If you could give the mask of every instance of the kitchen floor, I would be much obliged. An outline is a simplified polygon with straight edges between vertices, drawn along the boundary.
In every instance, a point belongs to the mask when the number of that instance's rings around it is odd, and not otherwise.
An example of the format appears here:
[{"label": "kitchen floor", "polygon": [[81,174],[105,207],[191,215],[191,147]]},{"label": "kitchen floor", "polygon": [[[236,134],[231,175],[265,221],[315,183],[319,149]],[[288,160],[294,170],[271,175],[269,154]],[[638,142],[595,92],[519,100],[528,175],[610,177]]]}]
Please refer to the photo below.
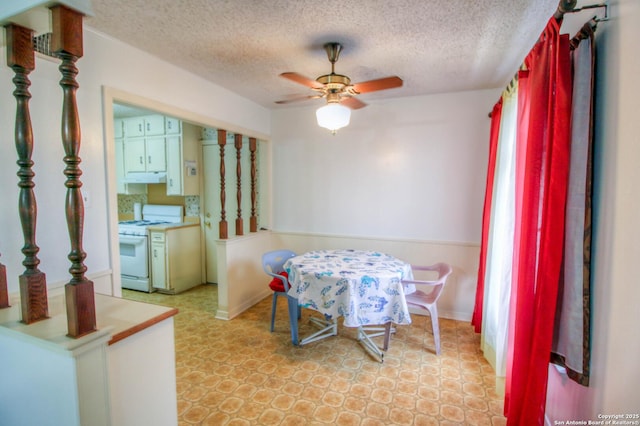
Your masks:
[{"label": "kitchen floor", "polygon": [[[339,335],[300,347],[291,345],[285,299],[280,297],[274,333],[269,332],[271,297],[265,299],[232,321],[214,319],[217,303],[217,285],[202,285],[179,295],[152,294],[123,290],[124,298],[179,308],[180,313],[175,317],[177,389],[179,425],[504,425],[503,399],[496,394],[494,372],[480,352],[480,339],[468,322],[440,319],[442,355],[435,356],[429,318],[415,315],[411,326],[398,326],[382,364],[369,356],[355,339],[355,329],[339,326]],[[314,331],[307,318],[317,312],[303,309],[300,331],[302,337]]]}]

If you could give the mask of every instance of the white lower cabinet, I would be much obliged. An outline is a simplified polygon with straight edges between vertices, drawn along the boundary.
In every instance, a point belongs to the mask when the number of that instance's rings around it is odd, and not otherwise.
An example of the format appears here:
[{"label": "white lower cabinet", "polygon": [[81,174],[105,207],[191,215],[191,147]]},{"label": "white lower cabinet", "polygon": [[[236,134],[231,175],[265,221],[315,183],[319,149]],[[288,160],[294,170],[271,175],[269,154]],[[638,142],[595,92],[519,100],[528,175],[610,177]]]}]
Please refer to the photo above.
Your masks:
[{"label": "white lower cabinet", "polygon": [[165,244],[165,232],[151,232],[151,264],[152,284],[155,289],[169,290],[166,271],[167,267]]},{"label": "white lower cabinet", "polygon": [[150,229],[151,251],[151,275],[152,285],[157,291],[172,293],[179,293],[201,284],[202,282],[200,244],[200,228],[197,224],[172,227],[170,226],[164,228]]}]

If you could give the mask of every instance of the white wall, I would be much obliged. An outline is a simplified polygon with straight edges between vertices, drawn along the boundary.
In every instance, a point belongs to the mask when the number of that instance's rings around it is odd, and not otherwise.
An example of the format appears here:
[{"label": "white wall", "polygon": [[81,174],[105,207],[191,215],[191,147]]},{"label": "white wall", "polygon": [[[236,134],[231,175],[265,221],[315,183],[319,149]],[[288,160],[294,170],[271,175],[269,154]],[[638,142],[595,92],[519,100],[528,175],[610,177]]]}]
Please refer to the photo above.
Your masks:
[{"label": "white wall", "polygon": [[640,341],[637,337],[637,326],[640,321],[640,290],[638,274],[634,267],[640,257],[640,223],[638,219],[640,212],[640,174],[638,166],[640,155],[640,80],[640,60],[637,43],[640,38],[640,3],[636,0],[619,0],[610,4],[611,21],[600,23],[597,32],[596,136],[595,191],[593,271],[592,306],[591,379],[589,387],[583,387],[566,378],[554,368],[550,368],[548,397],[546,414],[551,425],[556,420],[599,420],[598,415],[615,414],[638,414],[640,399],[637,389],[640,372],[638,357],[640,350]]},{"label": "white wall", "polygon": [[344,248],[367,250],[375,250],[391,254],[411,264],[424,265],[433,264],[440,261],[445,261],[453,266],[453,273],[447,281],[446,288],[438,302],[438,313],[440,317],[466,321],[470,321],[473,310],[477,277],[479,246],[475,244],[452,243],[405,239],[343,236],[324,234],[292,233],[278,232],[274,234],[273,244],[275,248],[288,248],[297,253],[303,253],[312,250]]},{"label": "white wall", "polygon": [[274,111],[272,127],[274,174],[273,178],[274,216],[273,228],[278,231],[295,231],[363,236],[479,243],[488,150],[489,112],[499,96],[500,90],[478,91],[370,102],[366,108],[353,111],[351,125],[338,131],[335,136],[315,124],[315,109],[323,104],[317,102],[308,107]]},{"label": "white wall", "polygon": [[315,124],[315,110],[321,103],[294,109],[278,110],[273,113],[273,226],[276,245],[299,251],[330,248],[358,248],[384,251],[413,264],[430,264],[440,261],[450,263],[455,269],[440,302],[440,316],[468,321],[472,314],[475,296],[482,214],[488,154],[489,112],[500,95],[500,90],[487,90],[370,102],[367,107],[353,112],[351,124],[334,135]]},{"label": "white wall", "polygon": [[[114,154],[104,144],[102,88],[106,86],[191,113],[203,124],[224,124],[231,129],[247,129],[252,133],[269,135],[270,129],[270,114],[268,110],[211,83],[120,42],[106,37],[86,29],[85,34],[84,57],[77,61],[79,89],[77,93],[82,133],[82,144],[80,150],[83,190],[90,200],[85,206],[84,241],[88,274],[109,275],[114,261],[111,257],[111,244],[115,243],[113,230],[109,229],[111,205],[107,191],[106,157]],[[38,57],[35,70],[30,74],[32,99],[30,103],[35,143],[33,155],[38,209],[37,242],[40,248],[40,269],[47,274],[49,286],[59,286],[68,283],[70,262],[66,259],[70,249],[64,209],[65,198],[63,152],[60,133],[62,91],[59,85],[60,76],[58,64]],[[0,228],[0,261],[6,265],[10,292],[18,292],[17,277],[23,272],[21,247],[23,239],[17,208],[18,200],[16,153],[14,142],[15,99],[13,95],[13,71],[3,65],[0,69],[0,141]],[[96,291],[111,294],[111,282],[101,279]],[[6,49],[1,47],[0,56],[6,57]]]}]

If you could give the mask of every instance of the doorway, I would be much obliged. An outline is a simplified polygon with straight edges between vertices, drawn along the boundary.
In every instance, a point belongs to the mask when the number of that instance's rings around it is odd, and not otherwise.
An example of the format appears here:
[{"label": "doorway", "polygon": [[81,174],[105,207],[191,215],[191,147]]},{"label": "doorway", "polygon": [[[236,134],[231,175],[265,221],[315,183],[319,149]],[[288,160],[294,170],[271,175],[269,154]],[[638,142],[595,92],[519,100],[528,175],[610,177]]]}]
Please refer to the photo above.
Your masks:
[{"label": "doorway", "polygon": [[[260,195],[258,210],[261,225],[269,222],[269,181],[267,177],[268,157],[268,141],[264,135],[252,134],[244,129],[236,129],[228,124],[205,119],[201,115],[116,89],[105,87],[103,91],[103,117],[106,141],[115,141],[114,124],[114,104],[123,105],[136,109],[169,116],[201,128],[224,128],[231,134],[236,131],[249,137],[255,137],[263,148],[259,149],[260,163],[264,165],[258,172],[260,185],[257,191]],[[214,203],[219,197],[220,180],[219,171],[216,177],[216,166],[205,166],[203,156],[204,152],[200,149],[197,165],[201,165],[202,172],[198,171],[199,180],[198,210],[195,214],[200,222],[203,261],[202,282],[212,282],[217,275],[216,246],[219,215],[219,208],[206,207],[205,203]],[[110,248],[110,254],[112,269],[112,296],[122,297],[121,282],[121,270],[118,237],[118,191],[116,151],[115,143],[105,143],[107,171]],[[242,190],[246,195],[243,209],[246,213],[251,211],[249,187],[242,186]],[[235,206],[229,205],[234,211],[232,217],[227,216],[231,229],[235,219]],[[229,152],[226,156],[229,160],[229,168],[236,155]],[[227,190],[235,192],[235,179],[233,185],[228,183]],[[242,165],[248,174],[250,169],[247,165]],[[235,175],[235,160],[232,171]],[[247,215],[246,223],[250,222]],[[205,174],[209,175],[205,180]],[[229,146],[234,147],[232,142]]]}]

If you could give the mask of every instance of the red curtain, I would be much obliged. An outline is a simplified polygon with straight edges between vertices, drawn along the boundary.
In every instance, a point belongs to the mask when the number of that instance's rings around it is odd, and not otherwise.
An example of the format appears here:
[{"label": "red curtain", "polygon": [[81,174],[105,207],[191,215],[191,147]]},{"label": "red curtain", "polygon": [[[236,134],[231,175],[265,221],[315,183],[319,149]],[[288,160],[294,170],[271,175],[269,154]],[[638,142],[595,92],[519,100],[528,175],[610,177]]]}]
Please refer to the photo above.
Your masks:
[{"label": "red curtain", "polygon": [[566,199],[570,148],[571,98],[571,71],[569,37],[559,34],[560,23],[551,18],[539,41],[524,61],[530,75],[528,79],[529,114],[526,141],[517,141],[526,147],[521,193],[515,196],[521,200],[520,239],[516,243],[518,254],[516,267],[517,272],[511,304],[511,323],[513,327],[513,349],[512,362],[507,368],[508,396],[504,399],[508,425],[520,425],[543,424],[547,382],[547,374],[551,349],[564,239],[564,212]]},{"label": "red curtain", "polygon": [[[527,137],[529,126],[530,105],[529,86],[529,70],[521,70],[518,74],[518,108],[516,141],[515,204],[514,242],[520,241],[522,232],[523,201],[522,197],[524,186],[524,172],[526,168],[526,161]],[[517,299],[517,286],[513,284],[511,290],[510,311],[508,342],[514,342],[514,322],[515,302]],[[512,283],[517,283],[518,277],[518,270],[520,248],[518,244],[514,244],[513,251]],[[505,385],[505,412],[508,405],[510,394],[510,374],[508,369]],[[507,350],[507,369],[513,363],[513,344],[509,344]]]},{"label": "red curtain", "polygon": [[494,176],[495,176],[496,156],[499,134],[502,111],[502,98],[494,105],[491,115],[490,141],[489,152],[488,170],[482,221],[482,229],[480,255],[477,284],[474,310],[471,323],[474,327],[477,333],[481,332],[484,291],[484,284],[488,239],[488,235],[490,223]]}]

